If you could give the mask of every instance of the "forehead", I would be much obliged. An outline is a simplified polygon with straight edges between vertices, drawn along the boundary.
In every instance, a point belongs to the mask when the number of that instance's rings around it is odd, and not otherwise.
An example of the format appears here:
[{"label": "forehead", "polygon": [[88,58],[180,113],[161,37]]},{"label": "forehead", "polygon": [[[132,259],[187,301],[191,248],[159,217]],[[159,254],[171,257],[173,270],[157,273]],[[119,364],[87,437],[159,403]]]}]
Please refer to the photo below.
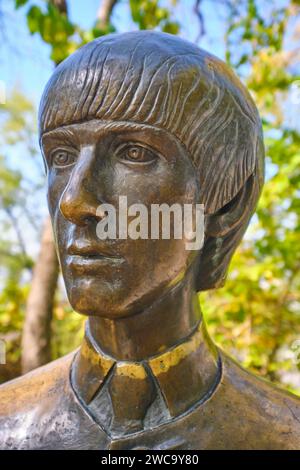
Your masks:
[{"label": "forehead", "polygon": [[105,121],[96,119],[87,122],[77,123],[65,126],[61,126],[42,135],[40,143],[42,148],[46,149],[50,144],[51,148],[54,144],[66,143],[70,145],[77,146],[96,144],[109,136],[113,138],[117,137],[121,137],[128,140],[145,143],[163,152],[184,152],[189,156],[187,151],[182,143],[178,139],[165,129],[161,129],[154,126],[140,123],[121,121]]}]

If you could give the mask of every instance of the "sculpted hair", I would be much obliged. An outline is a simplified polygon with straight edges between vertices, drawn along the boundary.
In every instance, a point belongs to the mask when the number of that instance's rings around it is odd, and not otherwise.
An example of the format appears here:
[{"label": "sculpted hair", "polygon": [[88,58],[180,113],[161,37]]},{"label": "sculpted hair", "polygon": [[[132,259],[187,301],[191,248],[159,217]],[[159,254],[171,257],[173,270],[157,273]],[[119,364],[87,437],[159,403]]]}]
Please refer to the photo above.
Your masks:
[{"label": "sculpted hair", "polygon": [[[212,221],[208,226],[200,261],[197,285],[198,291],[222,284],[231,257],[245,230],[256,205],[263,181],[263,165],[264,155],[261,125],[257,110],[247,90],[225,64],[220,60],[190,43],[171,35],[150,31],[142,31],[106,36],[95,40],[84,46],[57,67],[45,88],[39,111],[39,125],[40,135],[55,128],[74,123],[95,119],[111,121],[125,121],[149,124],[164,129],[174,135],[183,144],[194,164],[199,181],[200,201],[205,207],[205,212]],[[225,217],[228,212],[232,215],[229,223]],[[222,228],[218,220],[224,221]],[[224,233],[224,223],[228,227]]]}]

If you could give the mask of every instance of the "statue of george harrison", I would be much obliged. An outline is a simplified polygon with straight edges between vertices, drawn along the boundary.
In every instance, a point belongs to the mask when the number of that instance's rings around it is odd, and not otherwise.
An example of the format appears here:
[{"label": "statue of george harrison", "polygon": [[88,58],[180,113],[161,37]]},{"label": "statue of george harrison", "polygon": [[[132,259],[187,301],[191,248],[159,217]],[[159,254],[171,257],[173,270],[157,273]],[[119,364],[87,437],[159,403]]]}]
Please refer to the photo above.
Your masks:
[{"label": "statue of george harrison", "polygon": [[[152,31],[105,35],[85,45],[58,66],[47,84],[41,100],[39,115],[40,145],[48,175],[48,202],[59,259],[70,304],[77,311],[88,316],[83,343],[77,351],[0,386],[0,449],[11,449],[295,449],[300,448],[300,399],[245,371],[214,344],[207,333],[196,293],[223,285],[230,260],[245,231],[256,206],[263,183],[264,151],[260,118],[250,95],[230,69],[220,60],[190,43],[171,35]],[[97,211],[100,204],[116,206],[120,196],[126,196],[129,204],[204,204],[204,242],[199,250],[187,250],[184,238],[138,238],[98,239],[96,226],[107,214]]]}]

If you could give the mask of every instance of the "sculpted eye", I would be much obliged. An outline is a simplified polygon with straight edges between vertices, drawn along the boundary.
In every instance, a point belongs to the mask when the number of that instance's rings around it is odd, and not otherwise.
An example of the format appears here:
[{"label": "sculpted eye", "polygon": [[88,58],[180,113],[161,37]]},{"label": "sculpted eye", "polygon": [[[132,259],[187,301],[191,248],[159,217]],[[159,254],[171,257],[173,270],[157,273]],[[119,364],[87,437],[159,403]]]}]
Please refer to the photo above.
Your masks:
[{"label": "sculpted eye", "polygon": [[76,158],[75,154],[70,151],[66,149],[57,149],[51,153],[51,162],[53,166],[54,167],[58,167],[60,168],[69,166],[75,163]]},{"label": "sculpted eye", "polygon": [[141,146],[135,145],[130,145],[122,149],[119,153],[119,157],[129,162],[144,163],[150,163],[156,160],[158,158],[157,157],[154,152],[148,149]]}]

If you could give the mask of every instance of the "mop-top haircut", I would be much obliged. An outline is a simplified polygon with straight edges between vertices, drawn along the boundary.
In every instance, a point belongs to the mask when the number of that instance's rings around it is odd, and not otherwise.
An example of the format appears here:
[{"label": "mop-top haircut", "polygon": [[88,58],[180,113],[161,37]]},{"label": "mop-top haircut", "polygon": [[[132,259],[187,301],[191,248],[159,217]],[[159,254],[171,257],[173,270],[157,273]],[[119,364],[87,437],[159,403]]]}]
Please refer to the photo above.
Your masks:
[{"label": "mop-top haircut", "polygon": [[208,226],[199,266],[198,290],[214,287],[223,283],[229,261],[247,226],[256,205],[263,181],[263,169],[264,153],[260,117],[248,92],[231,70],[220,60],[190,43],[172,35],[150,31],[142,31],[104,36],[89,43],[70,56],[56,68],[45,89],[41,102],[39,113],[40,137],[44,133],[59,127],[91,120],[133,122],[162,128],[177,138],[185,148],[194,164],[198,177],[200,192],[200,203],[204,204],[205,212],[212,221]]}]

